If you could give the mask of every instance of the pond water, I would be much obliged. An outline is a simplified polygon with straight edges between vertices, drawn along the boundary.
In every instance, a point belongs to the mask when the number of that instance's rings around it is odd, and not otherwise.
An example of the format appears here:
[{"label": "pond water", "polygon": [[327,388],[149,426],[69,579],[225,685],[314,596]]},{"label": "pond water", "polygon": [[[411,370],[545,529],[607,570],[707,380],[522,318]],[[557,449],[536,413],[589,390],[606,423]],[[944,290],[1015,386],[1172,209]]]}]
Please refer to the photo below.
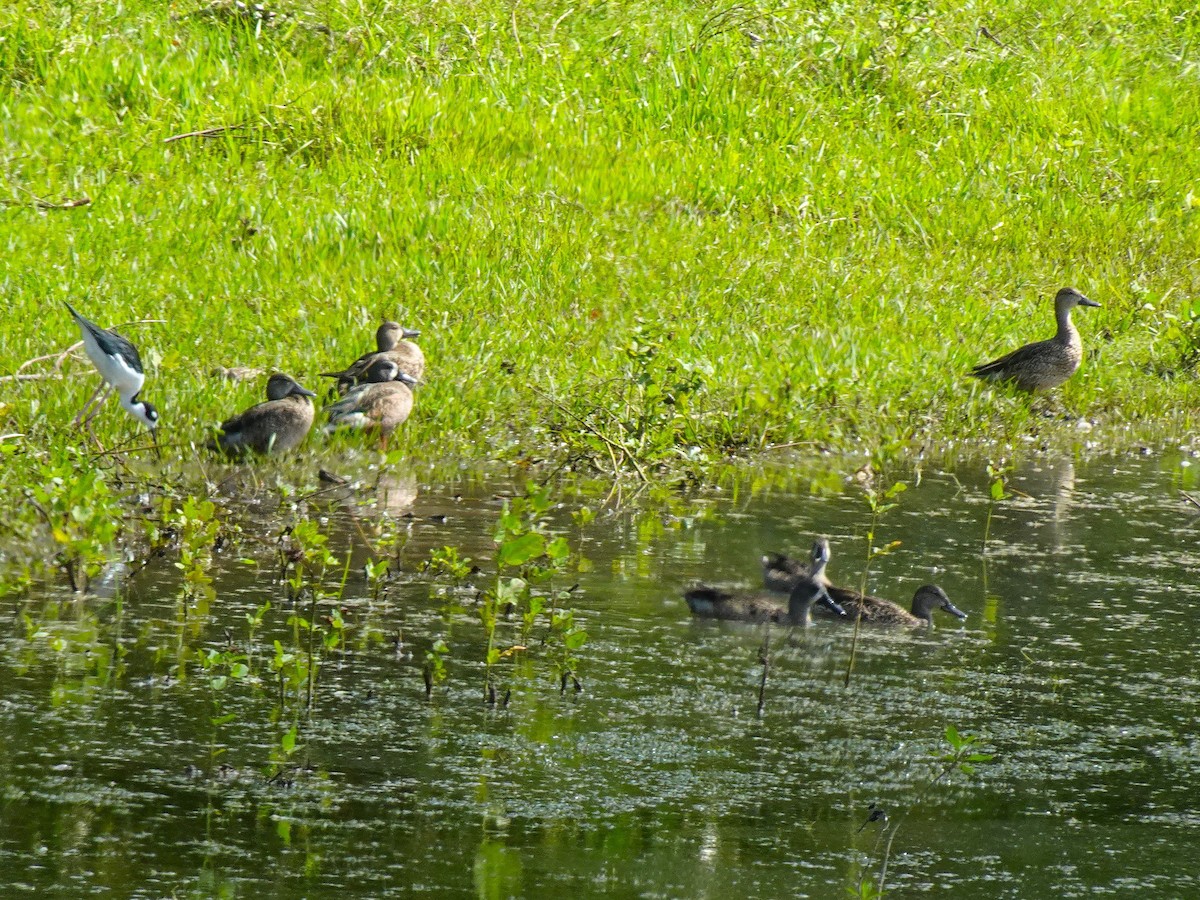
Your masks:
[{"label": "pond water", "polygon": [[[0,882],[5,896],[444,896],[835,897],[876,882],[887,841],[887,893],[1021,898],[1105,894],[1197,896],[1200,874],[1191,853],[1200,823],[1194,797],[1200,765],[1193,613],[1199,597],[1198,509],[1180,495],[1196,486],[1199,466],[1182,456],[1026,462],[1008,479],[1014,496],[991,505],[986,474],[971,467],[925,468],[877,523],[875,545],[901,543],[869,564],[869,590],[904,602],[921,583],[937,581],[969,619],[942,618],[933,632],[862,631],[849,687],[844,685],[854,628],[823,620],[807,631],[772,628],[763,710],[758,712],[765,627],[691,620],[680,592],[698,580],[755,585],[764,549],[803,553],[817,533],[830,537],[833,581],[859,585],[866,560],[869,513],[860,488],[838,476],[757,477],[655,509],[603,506],[583,530],[572,524],[570,499],[551,515],[591,570],[558,579],[589,639],[577,652],[580,688],[563,691],[534,626],[528,649],[497,664],[497,703],[483,702],[485,639],[477,611],[477,588],[488,584],[504,480],[423,485],[411,506],[404,570],[375,597],[362,573],[361,523],[371,512],[326,511],[331,549],[355,553],[340,603],[347,640],[324,652],[309,714],[294,692],[281,699],[268,671],[276,651],[304,651],[268,542],[218,555],[215,600],[206,610],[180,602],[180,578],[169,558],[126,584],[115,570],[83,601],[49,588],[0,601]],[[178,668],[194,649],[248,651],[251,676],[215,689],[196,662]],[[419,562],[449,544],[484,567],[462,587],[420,571]],[[995,757],[973,771],[939,775],[950,724]],[[436,638],[446,641],[445,678],[426,699],[425,655]],[[281,769],[281,740],[298,719],[297,747]],[[268,599],[275,605],[252,635],[246,618]],[[888,833],[867,819],[872,802],[889,812]],[[517,642],[515,622],[501,623],[502,646]],[[403,481],[391,502],[412,499]]]}]

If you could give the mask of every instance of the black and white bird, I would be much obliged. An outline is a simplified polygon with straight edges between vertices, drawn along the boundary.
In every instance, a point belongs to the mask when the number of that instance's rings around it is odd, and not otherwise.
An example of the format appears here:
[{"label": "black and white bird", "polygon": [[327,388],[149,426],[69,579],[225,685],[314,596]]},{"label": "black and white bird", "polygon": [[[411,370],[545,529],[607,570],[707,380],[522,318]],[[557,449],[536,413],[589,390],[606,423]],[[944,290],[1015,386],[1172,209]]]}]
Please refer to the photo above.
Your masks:
[{"label": "black and white bird", "polygon": [[[159,418],[157,410],[150,403],[137,399],[145,380],[144,370],[136,347],[128,340],[112,331],[103,329],[80,314],[70,304],[63,301],[80,327],[86,353],[110,389],[115,389],[119,395],[121,406],[153,432],[157,427]],[[78,422],[96,398],[95,393],[77,417]],[[107,395],[107,389],[97,402],[102,404]]]}]

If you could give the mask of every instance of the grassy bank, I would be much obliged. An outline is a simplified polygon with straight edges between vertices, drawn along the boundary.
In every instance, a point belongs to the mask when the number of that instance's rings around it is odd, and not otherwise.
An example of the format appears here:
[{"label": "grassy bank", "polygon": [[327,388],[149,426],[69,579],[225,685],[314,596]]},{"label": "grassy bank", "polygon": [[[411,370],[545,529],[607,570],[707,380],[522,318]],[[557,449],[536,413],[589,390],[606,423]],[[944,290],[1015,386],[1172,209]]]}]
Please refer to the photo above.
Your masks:
[{"label": "grassy bank", "polygon": [[[1041,419],[1025,399],[965,380],[970,365],[1052,331],[1050,296],[1070,282],[1104,305],[1078,315],[1089,357],[1061,401],[1094,424],[1088,438],[1108,447],[1177,438],[1194,425],[1200,183],[1193,163],[1200,140],[1200,16],[1188,4],[1060,3],[699,6],[689,3],[268,3],[256,14],[227,3],[12,3],[0,12],[0,229],[4,258],[0,374],[78,340],[61,298],[103,324],[163,320],[127,328],[151,370],[145,397],[159,405],[174,465],[228,413],[260,397],[262,380],[233,386],[209,374],[214,365],[283,369],[304,381],[365,351],[381,315],[420,326],[431,370],[401,444],[419,459],[586,458],[604,469],[708,458],[784,444],[896,454],[920,448],[1076,439],[1077,427]],[[11,510],[39,465],[84,466],[63,456],[70,420],[95,383],[86,363],[66,361],[66,377],[0,382],[0,424],[8,478],[4,506]],[[114,403],[96,424],[107,445],[134,429]],[[309,455],[336,453],[314,436]],[[21,374],[52,374],[52,359]]]}]

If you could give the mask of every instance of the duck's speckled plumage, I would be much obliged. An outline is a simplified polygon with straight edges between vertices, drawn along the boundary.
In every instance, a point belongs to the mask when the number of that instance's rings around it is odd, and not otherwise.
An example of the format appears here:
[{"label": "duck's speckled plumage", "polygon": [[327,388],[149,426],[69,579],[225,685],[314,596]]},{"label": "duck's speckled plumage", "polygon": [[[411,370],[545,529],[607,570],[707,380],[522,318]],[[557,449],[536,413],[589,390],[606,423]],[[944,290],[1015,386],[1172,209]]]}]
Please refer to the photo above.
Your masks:
[{"label": "duck's speckled plumage", "polygon": [[833,601],[820,578],[828,558],[828,543],[822,540],[814,544],[812,571],[816,574],[793,579],[787,603],[767,592],[731,592],[701,584],[685,593],[685,599],[693,615],[705,618],[762,623],[772,623],[807,627],[812,621],[812,609],[815,604],[825,607],[834,615],[846,615],[844,611]]},{"label": "duck's speckled plumage", "polygon": [[425,358],[419,346],[409,339],[420,336],[420,331],[406,329],[396,322],[386,321],[378,328],[376,334],[377,350],[361,356],[347,368],[339,372],[321,373],[322,377],[338,378],[337,389],[339,394],[344,394],[355,385],[369,382],[368,371],[372,365],[385,361],[393,362],[400,370],[418,381],[424,376]]},{"label": "duck's speckled plumage", "polygon": [[[819,574],[833,600],[845,609],[849,619],[861,618],[863,623],[885,626],[910,626],[933,625],[933,612],[943,610],[960,619],[966,619],[967,615],[953,605],[943,590],[935,585],[925,585],[919,588],[914,595],[910,611],[887,599],[866,595],[852,589],[830,585],[823,571]],[[764,586],[777,593],[788,593],[791,585],[804,578],[811,577],[806,564],[781,554],[769,553],[762,557]]]},{"label": "duck's speckled plumage", "polygon": [[263,454],[275,454],[290,451],[299,445],[308,434],[314,419],[314,409],[311,399],[316,394],[304,388],[288,375],[278,373],[271,375],[267,385],[267,401],[255,405],[222,423],[220,427],[222,432],[208,445],[212,449],[235,455],[251,452]]},{"label": "duck's speckled plumage", "polygon": [[342,427],[376,430],[386,437],[408,418],[414,404],[412,389],[417,380],[389,360],[380,360],[370,367],[370,377],[375,380],[350,389],[339,401],[327,407],[328,420],[327,431]]},{"label": "duck's speckled plumage", "polygon": [[1062,384],[1074,374],[1082,361],[1083,351],[1082,340],[1071,319],[1071,310],[1077,306],[1099,307],[1098,303],[1089,299],[1073,288],[1063,288],[1056,295],[1055,302],[1057,329],[1055,336],[1049,339],[1025,345],[1010,353],[993,361],[976,366],[970,374],[984,380],[1010,382],[1019,389],[1031,392],[1048,390]]}]

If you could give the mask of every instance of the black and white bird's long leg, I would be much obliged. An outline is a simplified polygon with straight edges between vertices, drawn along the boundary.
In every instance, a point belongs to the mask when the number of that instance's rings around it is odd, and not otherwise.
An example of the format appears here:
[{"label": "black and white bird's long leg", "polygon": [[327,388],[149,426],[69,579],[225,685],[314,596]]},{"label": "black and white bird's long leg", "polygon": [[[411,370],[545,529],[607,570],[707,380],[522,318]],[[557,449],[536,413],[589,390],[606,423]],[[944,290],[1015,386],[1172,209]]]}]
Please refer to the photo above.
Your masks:
[{"label": "black and white bird's long leg", "polygon": [[[106,398],[113,392],[113,386],[103,382],[96,390],[89,401],[76,417],[76,424],[91,428],[91,422],[101,413]],[[90,408],[90,412],[85,418],[84,414]]]},{"label": "black and white bird's long leg", "polygon": [[[104,400],[112,390],[112,386],[106,382],[102,381],[74,418],[72,423],[74,427],[85,425],[91,420],[102,406]],[[90,416],[85,417],[88,411],[95,407]]]}]

